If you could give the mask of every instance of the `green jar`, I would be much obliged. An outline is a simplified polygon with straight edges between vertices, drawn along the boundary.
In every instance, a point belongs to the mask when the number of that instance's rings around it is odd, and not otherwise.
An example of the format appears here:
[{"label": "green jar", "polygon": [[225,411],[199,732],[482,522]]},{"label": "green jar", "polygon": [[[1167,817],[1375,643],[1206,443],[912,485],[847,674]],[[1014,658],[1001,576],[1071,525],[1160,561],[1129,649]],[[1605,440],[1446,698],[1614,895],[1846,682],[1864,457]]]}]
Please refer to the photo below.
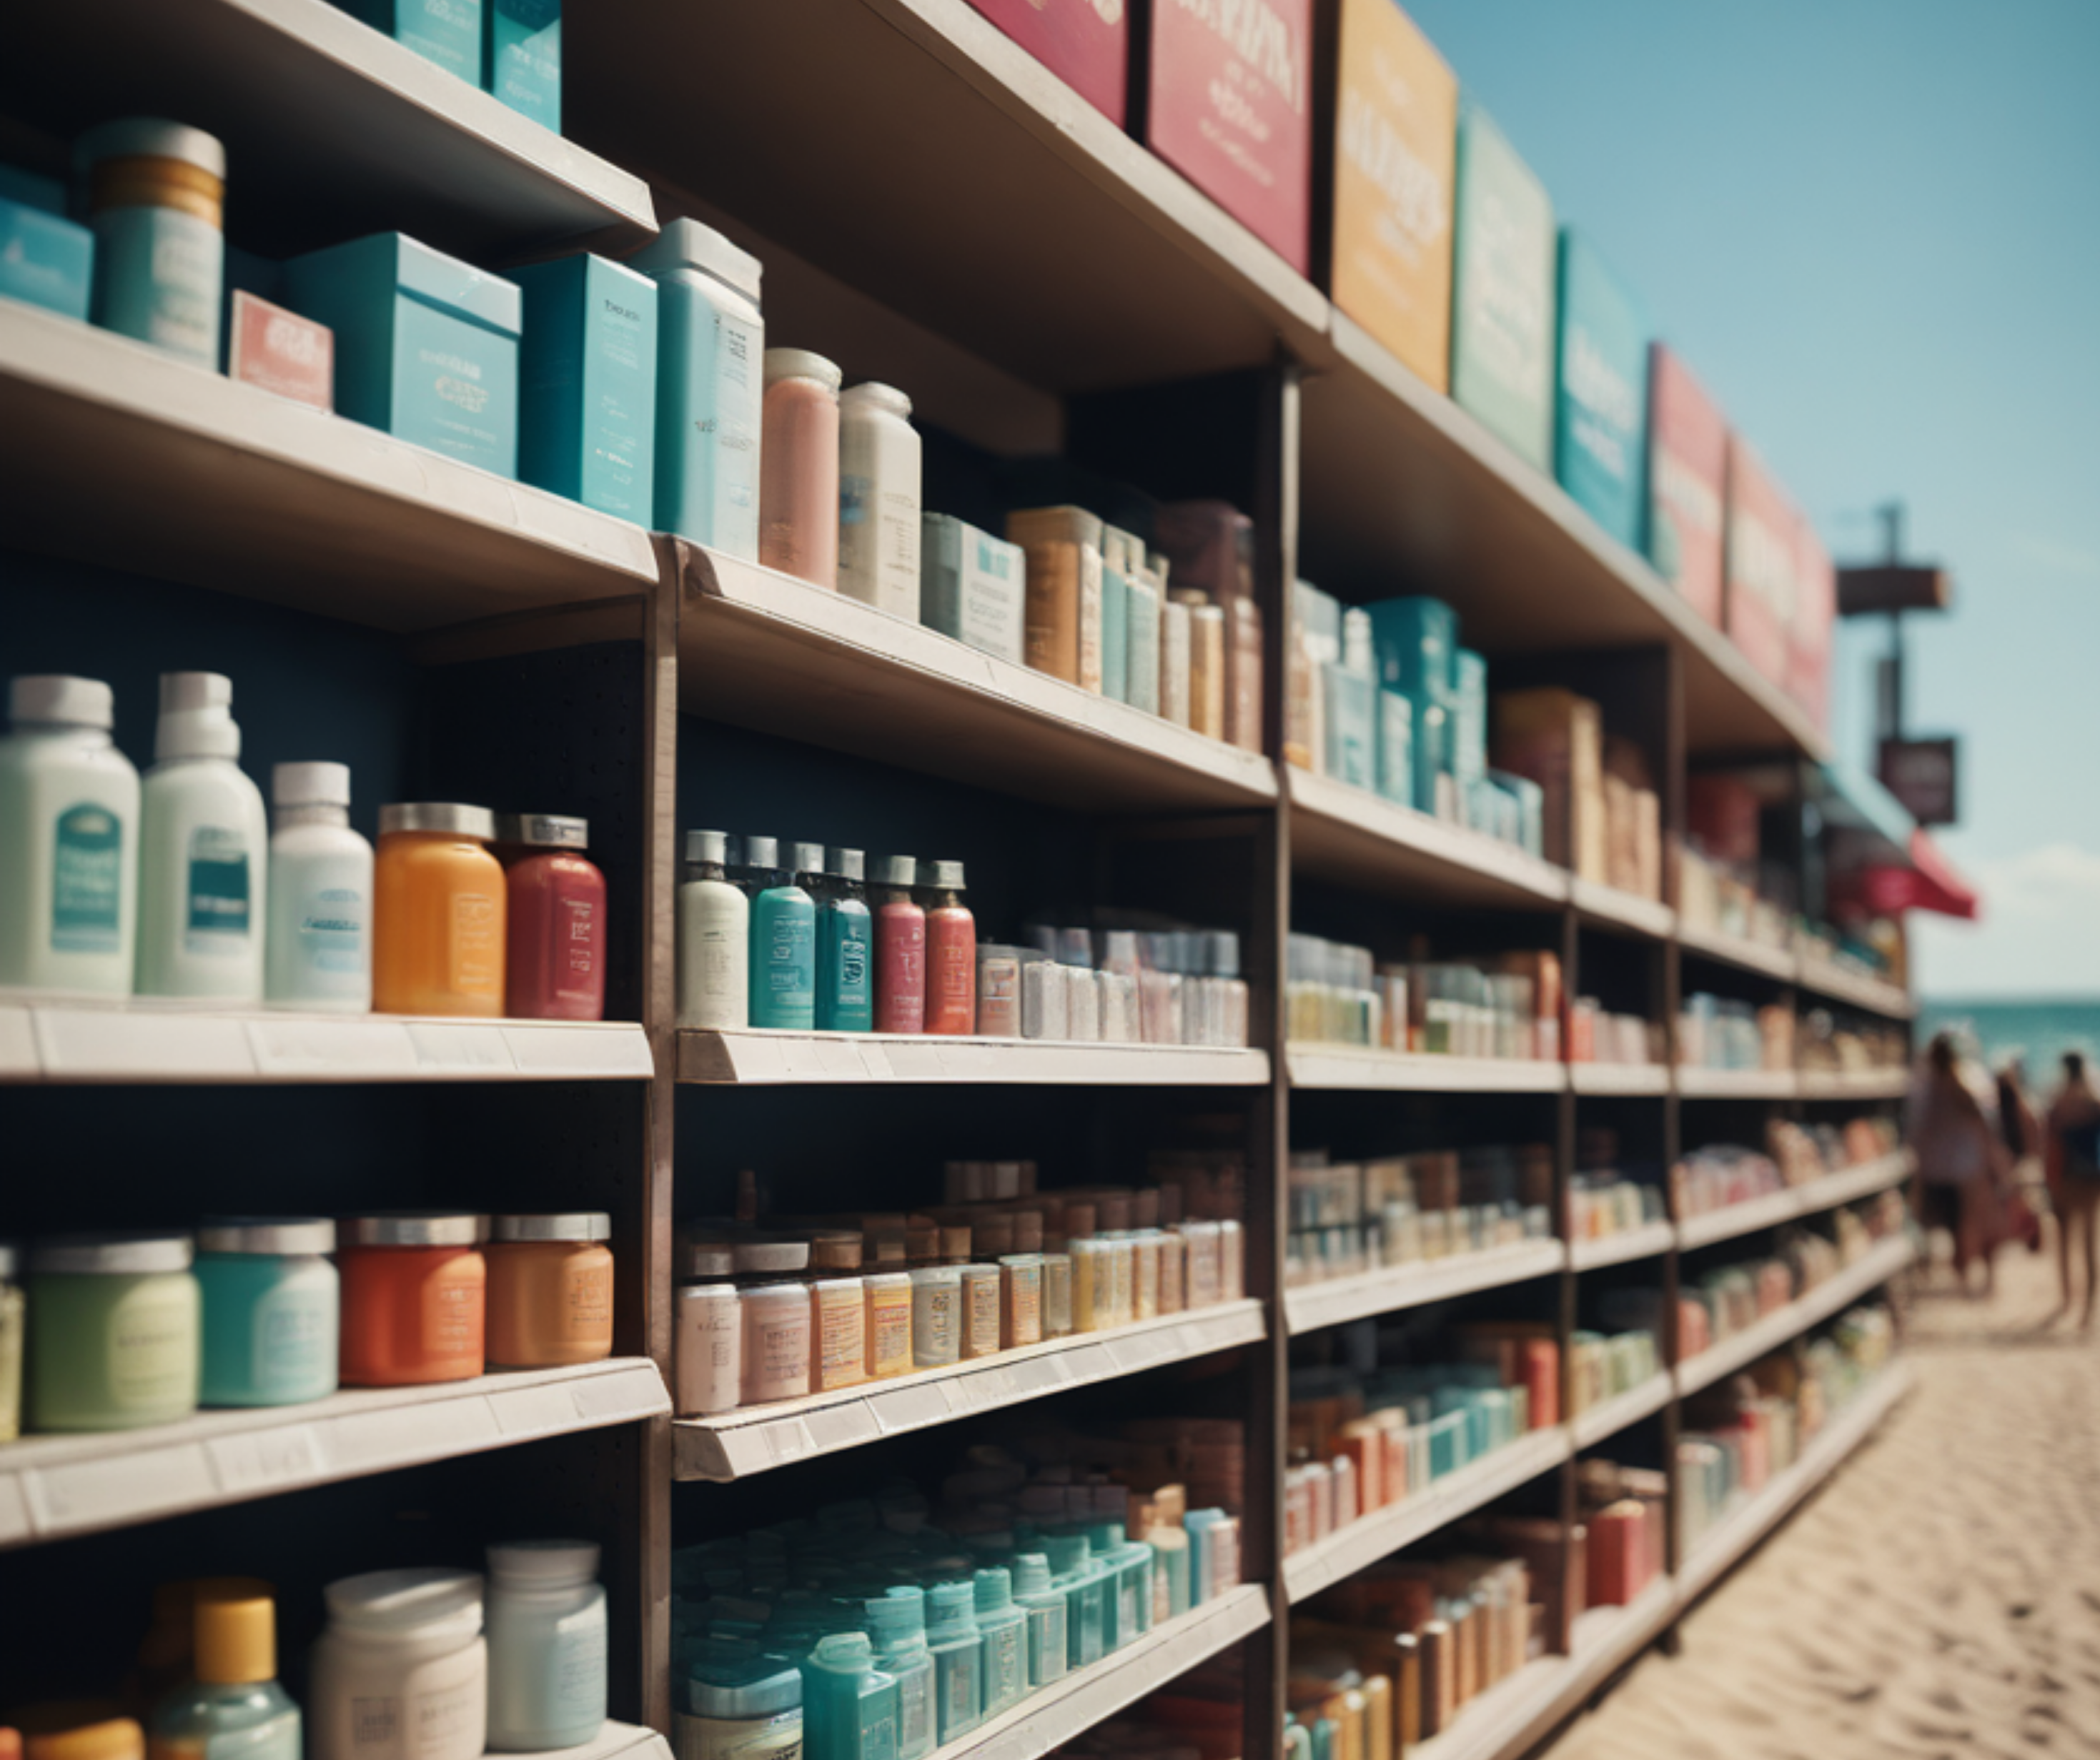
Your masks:
[{"label": "green jar", "polygon": [[174,1421],[195,1411],[200,1393],[201,1304],[189,1236],[179,1234],[98,1234],[50,1238],[34,1246],[28,1264],[29,1427],[38,1431],[89,1432],[134,1428]]}]

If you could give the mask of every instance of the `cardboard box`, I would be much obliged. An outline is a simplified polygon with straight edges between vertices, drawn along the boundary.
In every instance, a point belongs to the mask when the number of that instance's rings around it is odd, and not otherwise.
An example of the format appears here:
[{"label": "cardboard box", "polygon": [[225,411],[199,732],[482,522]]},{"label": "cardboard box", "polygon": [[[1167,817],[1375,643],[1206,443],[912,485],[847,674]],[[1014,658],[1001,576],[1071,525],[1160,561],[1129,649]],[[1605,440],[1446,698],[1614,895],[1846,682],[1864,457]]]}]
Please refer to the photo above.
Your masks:
[{"label": "cardboard box", "polygon": [[1121,0],[971,0],[972,6],[1120,127],[1125,123],[1128,59],[1129,13]]},{"label": "cardboard box", "polygon": [[1630,293],[1582,234],[1564,228],[1560,239],[1555,452],[1556,476],[1561,486],[1609,535],[1638,549],[1642,540],[1646,486],[1648,341],[1645,320]]},{"label": "cardboard box", "polygon": [[1455,76],[1394,0],[1340,0],[1330,288],[1335,304],[1424,381],[1440,392],[1449,388],[1453,231],[1458,87]]},{"label": "cardboard box", "polygon": [[1545,188],[1481,108],[1468,101],[1461,108],[1458,151],[1450,387],[1454,398],[1523,457],[1546,473],[1552,470],[1556,240],[1552,204]]},{"label": "cardboard box", "polygon": [[1313,0],[1168,0],[1153,7],[1145,133],[1147,144],[1303,274],[1310,272],[1311,74]]},{"label": "cardboard box", "polygon": [[1728,443],[1724,628],[1756,671],[1784,689],[1788,680],[1788,638],[1793,611],[1798,517],[1752,447],[1740,435],[1731,433]]},{"label": "cardboard box", "polygon": [[1542,790],[1543,855],[1587,879],[1608,884],[1608,865],[1602,765],[1601,711],[1596,703],[1564,689],[1547,688],[1499,694],[1493,699],[1493,753],[1496,768],[1530,778]]},{"label": "cardboard box", "polygon": [[1789,631],[1787,688],[1789,694],[1809,716],[1818,731],[1829,731],[1829,676],[1837,594],[1835,567],[1810,521],[1804,516],[1798,522],[1795,566],[1796,596]]},{"label": "cardboard box", "polygon": [[1727,445],[1727,425],[1718,409],[1679,358],[1662,344],[1654,344],[1650,356],[1646,550],[1652,565],[1693,608],[1718,627],[1723,624],[1723,543]]}]

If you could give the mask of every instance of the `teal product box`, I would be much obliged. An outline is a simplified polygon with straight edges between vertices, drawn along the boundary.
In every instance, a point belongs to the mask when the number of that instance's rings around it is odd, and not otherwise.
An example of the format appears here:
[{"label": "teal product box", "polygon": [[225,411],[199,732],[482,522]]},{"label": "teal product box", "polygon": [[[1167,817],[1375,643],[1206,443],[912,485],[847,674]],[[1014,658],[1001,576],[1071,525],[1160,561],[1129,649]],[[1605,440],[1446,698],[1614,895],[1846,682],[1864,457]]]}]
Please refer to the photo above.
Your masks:
[{"label": "teal product box", "polygon": [[1458,649],[1458,619],[1452,606],[1434,597],[1411,596],[1373,601],[1364,608],[1370,618],[1379,682],[1387,688],[1405,691],[1418,699],[1425,693],[1447,707],[1454,697],[1454,656]]},{"label": "teal product box", "polygon": [[0,186],[0,294],[84,322],[88,319],[93,275],[94,235],[90,230],[37,203],[20,200]]},{"label": "teal product box", "polygon": [[523,334],[520,355],[519,473],[523,480],[612,515],[648,526],[654,509],[658,285],[655,282],[606,258],[585,254],[511,271],[523,295]]},{"label": "teal product box", "polygon": [[1476,652],[1457,648],[1453,655],[1452,771],[1462,793],[1469,792],[1486,776],[1488,737],[1488,671],[1486,659]]},{"label": "teal product box", "polygon": [[1646,323],[1633,297],[1585,237],[1572,229],[1563,229],[1560,246],[1558,367],[1555,401],[1555,473],[1562,487],[1609,535],[1632,548],[1641,545],[1646,494],[1649,347]]},{"label": "teal product box", "polygon": [[1553,467],[1556,239],[1553,207],[1548,193],[1485,111],[1469,99],[1462,106],[1457,150],[1450,387],[1454,399],[1542,473]]},{"label": "teal product box", "polygon": [[558,134],[561,127],[562,0],[483,0],[484,73],[488,91],[506,106]]},{"label": "teal product box", "polygon": [[1127,644],[1126,658],[1126,701],[1133,707],[1156,715],[1159,713],[1161,596],[1156,579],[1148,573],[1140,574],[1133,569],[1125,575],[1125,591],[1127,604]]},{"label": "teal product box", "polygon": [[335,339],[335,406],[339,413],[454,458],[514,478],[518,466],[519,350],[523,301],[518,284],[446,256],[401,234],[385,232],[293,259],[284,266],[285,304],[329,328]]},{"label": "teal product box", "polygon": [[1323,667],[1326,703],[1324,767],[1327,776],[1356,786],[1372,790],[1377,783],[1375,712],[1377,689],[1371,680],[1336,662]]},{"label": "teal product box", "polygon": [[1021,548],[950,515],[927,513],[922,516],[920,621],[926,626],[987,654],[1016,665],[1025,663],[1025,556]]},{"label": "teal product box", "polygon": [[1489,771],[1488,778],[1510,797],[1515,804],[1516,834],[1513,840],[1530,853],[1543,858],[1544,789],[1533,779],[1499,770]]},{"label": "teal product box", "polygon": [[1435,816],[1452,817],[1450,795],[1452,711],[1444,702],[1432,700],[1427,693],[1408,692],[1414,714],[1414,805],[1418,810]]},{"label": "teal product box", "polygon": [[346,11],[476,87],[483,86],[483,0],[340,0]]},{"label": "teal product box", "polygon": [[1130,614],[1127,578],[1123,568],[1110,566],[1105,561],[1102,574],[1101,624],[1101,693],[1116,702],[1127,702],[1130,645]]},{"label": "teal product box", "polygon": [[1377,746],[1376,789],[1380,796],[1406,807],[1414,804],[1414,715],[1412,702],[1405,693],[1379,688],[1377,691]]}]

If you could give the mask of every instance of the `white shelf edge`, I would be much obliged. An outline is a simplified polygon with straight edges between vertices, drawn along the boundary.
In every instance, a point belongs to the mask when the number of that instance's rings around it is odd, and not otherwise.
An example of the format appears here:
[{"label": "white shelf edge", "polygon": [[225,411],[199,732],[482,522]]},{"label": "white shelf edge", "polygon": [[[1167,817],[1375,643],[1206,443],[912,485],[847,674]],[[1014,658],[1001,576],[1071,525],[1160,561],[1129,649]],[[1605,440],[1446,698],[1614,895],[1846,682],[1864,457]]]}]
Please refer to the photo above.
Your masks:
[{"label": "white shelf edge", "polygon": [[1815,955],[1804,953],[1798,958],[1796,979],[1800,987],[1813,994],[1874,1014],[1896,1019],[1911,1019],[1917,1012],[1917,999],[1899,984],[1860,973]]},{"label": "white shelf edge", "polygon": [[1910,1151],[1900,1150],[1809,1182],[1688,1218],[1677,1225],[1679,1244],[1683,1250],[1694,1249],[1826,1211],[1899,1185],[1910,1176]]},{"label": "white shelf edge", "polygon": [[558,1752],[562,1760],[620,1760],[620,1757],[647,1755],[649,1760],[672,1760],[673,1751],[668,1739],[648,1727],[608,1720],[593,1742]]},{"label": "white shelf edge", "polygon": [[1805,1071],[1799,1076],[1799,1094],[1804,1099],[1889,1100],[1903,1098],[1908,1093],[1912,1078],[1908,1068],[1897,1068],[1824,1071]]},{"label": "white shelf edge", "polygon": [[1255,1049],[1012,1040],[956,1036],[818,1032],[747,1028],[721,1031],[686,1029],[678,1034],[677,1080],[684,1083],[716,1085],[946,1084],[1260,1087],[1269,1080],[1268,1055]]},{"label": "white shelf edge", "polygon": [[1793,1071],[1716,1069],[1680,1065],[1674,1072],[1678,1094],[1688,1098],[1788,1099],[1795,1098],[1802,1093],[1801,1078]]},{"label": "white shelf edge", "polygon": [[1613,1234],[1571,1242],[1568,1251],[1569,1267],[1577,1273],[1666,1253],[1675,1244],[1676,1236],[1672,1224],[1660,1220]]},{"label": "white shelf edge", "polygon": [[1348,828],[1366,840],[1445,866],[1454,872],[1548,904],[1563,904],[1569,895],[1570,877],[1567,871],[1485,833],[1444,821],[1340,781],[1291,766],[1280,766],[1292,809]]},{"label": "white shelf edge", "polygon": [[1244,1298],[1108,1331],[1076,1335],[960,1364],[711,1418],[680,1418],[674,1423],[676,1478],[726,1483],[777,1467],[1092,1384],[1257,1342],[1266,1332],[1263,1304]]},{"label": "white shelf edge", "polygon": [[654,1364],[646,1358],[617,1358],[576,1367],[492,1373],[471,1380],[408,1388],[347,1389],[310,1405],[238,1410],[207,1410],[174,1423],[128,1431],[30,1437],[0,1446],[0,1548],[51,1541],[481,1452],[546,1437],[669,1415],[669,1396]]},{"label": "white shelf edge", "polygon": [[1365,1047],[1299,1041],[1289,1046],[1285,1055],[1292,1086],[1329,1090],[1556,1093],[1567,1089],[1568,1066],[1558,1061],[1477,1058],[1389,1052]]},{"label": "white shelf edge", "polygon": [[1578,913],[1595,922],[1634,931],[1659,940],[1670,939],[1676,931],[1676,911],[1661,901],[1577,875],[1571,878],[1570,900]]},{"label": "white shelf edge", "polygon": [[1680,913],[1676,929],[1676,939],[1683,950],[1782,982],[1793,982],[1797,974],[1797,961],[1789,950],[1721,931],[1696,927],[1686,923]]},{"label": "white shelf edge", "polygon": [[1579,1096],[1604,1096],[1661,1097],[1669,1093],[1672,1082],[1668,1066],[1586,1062],[1576,1062],[1568,1065],[1572,1090]]},{"label": "white shelf edge", "polygon": [[1408,1309],[1482,1290],[1507,1286],[1560,1272],[1565,1262],[1565,1246],[1556,1239],[1541,1239],[1374,1270],[1347,1277],[1291,1286],[1284,1291],[1283,1305],[1287,1329],[1294,1335],[1348,1322]]},{"label": "white shelf edge", "polygon": [[1635,1387],[1602,1401],[1574,1416],[1568,1424],[1574,1448],[1578,1451],[1590,1447],[1664,1408],[1675,1395],[1674,1381],[1667,1370],[1661,1370]]},{"label": "white shelf edge", "polygon": [[1687,1397],[1745,1367],[1839,1312],[1902,1271],[1912,1260],[1914,1246],[1906,1233],[1877,1243],[1864,1256],[1787,1305],[1676,1366],[1675,1380],[1679,1397]]}]

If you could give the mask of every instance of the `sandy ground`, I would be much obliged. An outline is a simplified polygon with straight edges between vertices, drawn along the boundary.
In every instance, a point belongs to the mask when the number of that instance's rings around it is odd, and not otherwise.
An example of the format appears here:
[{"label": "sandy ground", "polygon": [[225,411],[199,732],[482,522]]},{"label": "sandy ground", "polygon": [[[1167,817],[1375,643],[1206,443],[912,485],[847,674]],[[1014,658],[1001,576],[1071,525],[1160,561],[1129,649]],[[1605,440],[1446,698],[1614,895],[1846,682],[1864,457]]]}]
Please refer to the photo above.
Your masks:
[{"label": "sandy ground", "polygon": [[1551,1760],[1856,1760],[1873,1757],[2100,1757],[2100,1338],[2042,1323],[2057,1299],[2054,1262],[2012,1248],[2001,1255],[1998,1297],[1990,1304],[1961,1300],[1943,1268],[1909,1307],[1907,1326],[1917,1388],[1868,1444],[1683,1622],[1679,1654],[1652,1652],[1548,1750]]}]

